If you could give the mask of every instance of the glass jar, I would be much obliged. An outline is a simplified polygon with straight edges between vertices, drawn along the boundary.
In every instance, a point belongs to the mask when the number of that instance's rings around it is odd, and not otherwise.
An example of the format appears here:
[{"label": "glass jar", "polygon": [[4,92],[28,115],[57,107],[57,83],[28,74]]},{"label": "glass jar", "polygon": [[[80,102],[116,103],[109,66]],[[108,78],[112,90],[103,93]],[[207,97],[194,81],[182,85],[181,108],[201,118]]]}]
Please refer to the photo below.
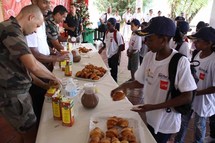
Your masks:
[{"label": "glass jar", "polygon": [[99,101],[99,99],[97,95],[96,94],[96,88],[95,84],[91,83],[85,83],[84,86],[84,94],[82,96],[81,101],[82,105],[86,108],[95,108],[97,105]]}]

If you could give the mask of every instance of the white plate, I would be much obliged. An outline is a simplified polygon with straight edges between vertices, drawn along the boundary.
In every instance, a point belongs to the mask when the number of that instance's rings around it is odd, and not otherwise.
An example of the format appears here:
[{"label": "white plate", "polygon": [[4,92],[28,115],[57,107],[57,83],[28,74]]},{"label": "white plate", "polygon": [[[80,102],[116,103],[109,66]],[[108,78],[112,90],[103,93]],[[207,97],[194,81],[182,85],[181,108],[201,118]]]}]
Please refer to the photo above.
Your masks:
[{"label": "white plate", "polygon": [[[119,110],[121,111],[116,111],[109,113],[110,112],[98,113],[96,114],[91,117],[90,122],[89,128],[89,132],[95,128],[95,127],[99,127],[104,133],[107,131],[107,125],[106,125],[108,118],[114,116],[123,118],[128,120],[129,122],[129,127],[132,127],[138,143],[145,143],[144,140],[144,139],[141,135],[144,130],[142,126],[142,122],[140,118],[136,117],[139,116],[139,115],[131,111],[127,111]],[[89,134],[88,136],[88,142],[89,140]],[[139,118],[140,120],[138,120]]]}]

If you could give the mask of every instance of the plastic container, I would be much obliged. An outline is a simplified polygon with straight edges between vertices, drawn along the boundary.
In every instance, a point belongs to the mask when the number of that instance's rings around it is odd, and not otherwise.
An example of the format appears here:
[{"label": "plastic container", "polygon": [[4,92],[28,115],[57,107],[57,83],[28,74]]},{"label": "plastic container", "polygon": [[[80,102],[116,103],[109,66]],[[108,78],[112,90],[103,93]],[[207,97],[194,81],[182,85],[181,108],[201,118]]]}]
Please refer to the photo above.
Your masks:
[{"label": "plastic container", "polygon": [[74,123],[74,103],[72,99],[70,98],[62,98],[61,104],[62,120],[62,125],[65,126],[71,127]]}]

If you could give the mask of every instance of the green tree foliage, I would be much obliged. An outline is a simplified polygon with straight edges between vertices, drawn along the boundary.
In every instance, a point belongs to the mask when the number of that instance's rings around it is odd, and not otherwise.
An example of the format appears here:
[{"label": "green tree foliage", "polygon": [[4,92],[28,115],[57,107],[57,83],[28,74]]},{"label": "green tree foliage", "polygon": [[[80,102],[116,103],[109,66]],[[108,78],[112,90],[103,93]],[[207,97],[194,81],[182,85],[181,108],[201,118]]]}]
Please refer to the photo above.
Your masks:
[{"label": "green tree foliage", "polygon": [[184,14],[184,16],[189,23],[192,19],[193,19],[200,9],[206,5],[207,5],[208,1],[209,0],[169,0],[169,2],[171,9],[171,17],[174,18],[177,16],[181,15],[182,11]]},{"label": "green tree foliage", "polygon": [[[94,3],[94,5],[96,5],[99,12],[102,13],[107,11],[107,8],[111,6],[114,13],[115,10],[118,10],[121,16],[125,11],[126,13],[126,9],[127,7],[131,8],[132,13],[134,13],[135,12],[136,0],[95,0]],[[143,0],[143,5],[144,7],[148,5],[150,2],[150,0]]]}]

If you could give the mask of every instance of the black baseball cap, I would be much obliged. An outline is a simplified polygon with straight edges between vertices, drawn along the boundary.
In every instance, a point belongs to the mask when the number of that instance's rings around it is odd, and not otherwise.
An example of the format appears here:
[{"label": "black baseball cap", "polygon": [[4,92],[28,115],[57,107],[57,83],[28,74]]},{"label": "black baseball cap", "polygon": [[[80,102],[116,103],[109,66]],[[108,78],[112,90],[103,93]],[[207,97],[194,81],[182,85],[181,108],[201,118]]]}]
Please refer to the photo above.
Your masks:
[{"label": "black baseball cap", "polygon": [[136,26],[140,26],[140,21],[138,19],[134,19],[130,22],[132,23]]},{"label": "black baseball cap", "polygon": [[174,37],[176,29],[176,27],[173,21],[169,18],[162,16],[158,16],[160,17],[155,17],[150,20],[147,27],[145,29],[137,31],[136,34],[140,36],[145,36],[153,34],[160,35],[168,36],[170,37]]},{"label": "black baseball cap", "polygon": [[196,33],[192,35],[188,36],[186,36],[190,39],[201,39],[206,41],[210,41],[214,43],[215,43],[215,29],[211,27],[204,27],[202,28]]},{"label": "black baseball cap", "polygon": [[109,18],[108,21],[109,23],[110,21],[111,25],[115,26],[117,21],[116,20],[115,18]]},{"label": "black baseball cap", "polygon": [[185,21],[180,21],[177,23],[177,27],[181,33],[182,32],[184,34],[185,34],[190,30],[189,23]]},{"label": "black baseball cap", "polygon": [[175,19],[175,21],[185,21],[185,18],[181,16],[177,16]]},{"label": "black baseball cap", "polygon": [[204,22],[205,21],[199,21],[196,27],[196,29],[201,29],[201,28],[209,26],[209,24]]}]

